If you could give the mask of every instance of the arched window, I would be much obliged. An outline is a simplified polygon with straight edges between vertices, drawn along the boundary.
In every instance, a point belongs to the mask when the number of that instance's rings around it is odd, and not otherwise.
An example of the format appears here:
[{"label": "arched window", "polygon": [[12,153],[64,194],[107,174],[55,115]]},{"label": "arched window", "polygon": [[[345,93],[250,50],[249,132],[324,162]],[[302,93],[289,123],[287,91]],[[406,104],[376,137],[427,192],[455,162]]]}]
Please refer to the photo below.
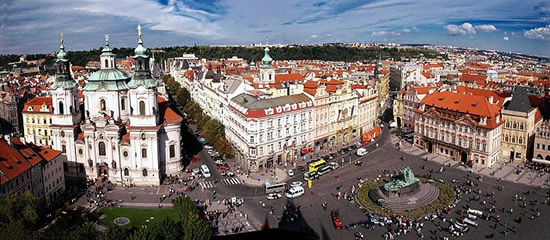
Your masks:
[{"label": "arched window", "polygon": [[521,144],[523,143],[523,140],[521,136],[519,137],[518,138],[518,143]]},{"label": "arched window", "polygon": [[105,59],[104,63],[105,62],[104,64],[106,69],[107,67],[108,69],[108,59]]},{"label": "arched window", "polygon": [[142,174],[143,176],[147,176],[148,175],[147,170],[148,169],[143,169]]},{"label": "arched window", "polygon": [[513,143],[517,142],[515,140],[515,136],[512,136],[511,140],[512,138],[512,143]]},{"label": "arched window", "polygon": [[550,155],[547,155],[545,159],[546,160],[550,161]]},{"label": "arched window", "polygon": [[94,166],[93,165],[93,162],[90,158],[88,161],[89,168],[90,167]]},{"label": "arched window", "polygon": [[139,104],[139,115],[145,115],[145,105],[144,101],[140,101]]},{"label": "arched window", "polygon": [[64,106],[62,101],[60,101],[58,105],[59,109],[59,113],[62,114],[64,114]]},{"label": "arched window", "polygon": [[125,110],[125,98],[121,98],[121,109],[124,110]]},{"label": "arched window", "polygon": [[99,155],[101,156],[105,156],[106,154],[105,143],[103,142],[99,142],[98,147]]},{"label": "arched window", "polygon": [[541,154],[538,154],[537,157],[537,159],[543,159],[543,158]]},{"label": "arched window", "polygon": [[124,176],[129,176],[129,170],[130,169],[126,168],[124,170]]},{"label": "arched window", "polygon": [[115,169],[117,168],[116,160],[115,162],[113,159],[111,166],[112,164],[112,168]]},{"label": "arched window", "polygon": [[517,127],[517,123],[515,121],[513,124],[513,129],[516,129]]},{"label": "arched window", "polygon": [[520,123],[520,127],[519,125],[521,131],[522,129],[523,131],[524,126],[523,123]]},{"label": "arched window", "polygon": [[106,110],[106,106],[105,101],[106,100],[102,99],[101,98],[99,106],[101,111],[105,111]]},{"label": "arched window", "polygon": [[508,139],[508,135],[505,135],[505,142],[508,142],[509,138]]},{"label": "arched window", "polygon": [[505,124],[506,128],[509,128],[509,121],[506,121]]}]

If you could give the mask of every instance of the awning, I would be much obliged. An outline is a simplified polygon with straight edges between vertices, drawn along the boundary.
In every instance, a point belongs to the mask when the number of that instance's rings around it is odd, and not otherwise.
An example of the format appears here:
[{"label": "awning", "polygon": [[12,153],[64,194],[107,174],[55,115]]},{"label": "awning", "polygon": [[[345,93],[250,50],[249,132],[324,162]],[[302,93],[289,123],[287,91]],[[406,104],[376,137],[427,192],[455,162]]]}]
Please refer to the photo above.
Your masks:
[{"label": "awning", "polygon": [[550,165],[550,161],[541,159],[537,159],[535,158],[531,160],[534,162],[545,164]]},{"label": "awning", "polygon": [[303,154],[308,153],[308,149],[302,149],[301,152]]},{"label": "awning", "polygon": [[307,150],[311,152],[313,151],[313,147],[311,147]]}]

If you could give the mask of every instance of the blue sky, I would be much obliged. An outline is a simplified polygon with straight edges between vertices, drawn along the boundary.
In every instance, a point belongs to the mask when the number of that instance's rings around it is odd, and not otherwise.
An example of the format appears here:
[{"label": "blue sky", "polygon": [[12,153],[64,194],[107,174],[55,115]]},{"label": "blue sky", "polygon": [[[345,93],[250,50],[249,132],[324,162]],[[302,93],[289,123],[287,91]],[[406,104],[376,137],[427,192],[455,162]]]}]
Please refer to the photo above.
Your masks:
[{"label": "blue sky", "polygon": [[136,24],[143,25],[143,38],[146,46],[151,47],[183,45],[234,44],[247,44],[263,42],[267,36],[270,43],[301,44],[332,42],[372,42],[423,43],[469,47],[536,54],[550,56],[550,0],[462,0],[458,1],[436,0],[319,0],[315,1],[285,0],[270,1],[264,0],[80,0],[76,1],[58,0],[4,0],[0,17],[0,53],[21,53],[52,52],[58,50],[59,33],[64,32],[67,50],[84,50],[101,47],[104,43],[104,34],[109,33],[112,47],[135,46],[137,41]]}]

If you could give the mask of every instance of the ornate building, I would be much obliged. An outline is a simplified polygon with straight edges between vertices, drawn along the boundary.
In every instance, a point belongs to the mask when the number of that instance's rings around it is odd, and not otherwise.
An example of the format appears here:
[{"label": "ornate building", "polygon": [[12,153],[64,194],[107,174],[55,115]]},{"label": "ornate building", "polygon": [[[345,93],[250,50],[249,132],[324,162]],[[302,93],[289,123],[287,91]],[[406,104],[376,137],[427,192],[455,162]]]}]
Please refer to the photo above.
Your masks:
[{"label": "ornate building", "polygon": [[157,81],[151,75],[149,57],[141,39],[141,27],[138,26],[139,40],[133,56],[135,63],[133,75],[118,69],[116,65],[116,57],[109,45],[109,38],[106,34],[106,44],[100,56],[101,68],[90,76],[86,85],[83,89],[84,107],[78,105],[77,94],[78,86],[69,73],[69,60],[62,41],[60,51],[57,56],[57,69],[56,80],[52,85],[50,90],[54,107],[52,120],[53,146],[67,155],[68,175],[88,178],[107,177],[114,182],[142,185],[159,185],[164,176],[179,173],[183,167],[180,154],[180,129],[182,118],[168,107],[168,102],[157,96]]}]

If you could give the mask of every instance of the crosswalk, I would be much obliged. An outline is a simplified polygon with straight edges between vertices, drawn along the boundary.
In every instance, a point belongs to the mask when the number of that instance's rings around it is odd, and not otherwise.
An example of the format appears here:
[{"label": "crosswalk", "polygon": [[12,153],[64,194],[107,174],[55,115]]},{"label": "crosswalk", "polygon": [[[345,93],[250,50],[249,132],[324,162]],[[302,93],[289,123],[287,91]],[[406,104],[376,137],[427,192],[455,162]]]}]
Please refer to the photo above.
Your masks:
[{"label": "crosswalk", "polygon": [[219,179],[217,183],[214,181],[210,181],[200,182],[201,187],[205,189],[217,187],[215,186],[220,184],[227,185],[232,185],[241,184],[242,182],[236,177],[233,178],[225,178],[220,180]]}]

